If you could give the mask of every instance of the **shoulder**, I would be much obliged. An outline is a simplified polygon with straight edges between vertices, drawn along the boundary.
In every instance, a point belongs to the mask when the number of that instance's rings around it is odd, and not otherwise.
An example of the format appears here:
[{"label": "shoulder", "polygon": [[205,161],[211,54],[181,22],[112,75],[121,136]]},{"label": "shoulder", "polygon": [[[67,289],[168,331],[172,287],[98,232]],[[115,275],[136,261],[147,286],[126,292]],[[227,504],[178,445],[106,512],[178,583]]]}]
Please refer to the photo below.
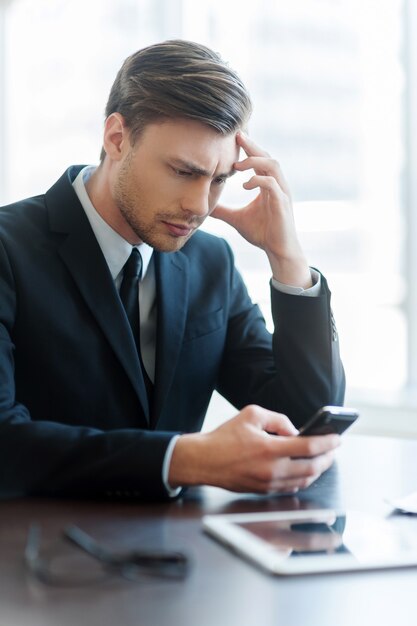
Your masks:
[{"label": "shoulder", "polygon": [[6,206],[0,207],[0,236],[8,238],[27,236],[33,235],[33,230],[37,231],[46,232],[51,224],[55,213],[61,213],[68,206],[72,207],[77,199],[75,192],[72,186],[72,182],[76,175],[84,166],[81,165],[68,168],[46,193],[27,198]]},{"label": "shoulder", "polygon": [[46,216],[45,195],[40,195],[29,198],[1,207],[0,208],[0,235],[7,238],[25,233],[29,235],[32,229],[45,224],[46,220]]}]

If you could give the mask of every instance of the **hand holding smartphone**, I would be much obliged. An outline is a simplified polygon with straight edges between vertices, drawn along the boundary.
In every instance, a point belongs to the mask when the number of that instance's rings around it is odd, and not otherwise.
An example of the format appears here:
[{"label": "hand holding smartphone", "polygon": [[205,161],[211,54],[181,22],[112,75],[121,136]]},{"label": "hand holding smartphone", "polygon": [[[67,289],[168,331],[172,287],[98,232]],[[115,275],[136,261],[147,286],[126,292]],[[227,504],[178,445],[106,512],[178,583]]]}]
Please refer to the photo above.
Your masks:
[{"label": "hand holding smartphone", "polygon": [[334,433],[341,434],[360,416],[356,409],[343,407],[331,406],[325,406],[320,409],[312,417],[299,431],[299,436],[310,436],[330,434]]}]

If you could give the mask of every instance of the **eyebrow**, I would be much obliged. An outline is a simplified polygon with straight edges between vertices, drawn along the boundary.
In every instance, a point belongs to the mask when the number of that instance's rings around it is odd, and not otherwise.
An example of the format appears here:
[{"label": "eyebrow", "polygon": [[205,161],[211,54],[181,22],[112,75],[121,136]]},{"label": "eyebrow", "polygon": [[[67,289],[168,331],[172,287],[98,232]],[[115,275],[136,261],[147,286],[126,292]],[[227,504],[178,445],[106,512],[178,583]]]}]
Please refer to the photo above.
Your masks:
[{"label": "eyebrow", "polygon": [[[179,158],[175,158],[171,160],[171,163],[184,169],[189,171],[194,174],[201,176],[207,177],[211,177],[211,173],[206,170],[193,163],[187,161]],[[235,174],[236,170],[232,167],[232,169],[228,172],[216,175],[212,178],[229,178]]]}]

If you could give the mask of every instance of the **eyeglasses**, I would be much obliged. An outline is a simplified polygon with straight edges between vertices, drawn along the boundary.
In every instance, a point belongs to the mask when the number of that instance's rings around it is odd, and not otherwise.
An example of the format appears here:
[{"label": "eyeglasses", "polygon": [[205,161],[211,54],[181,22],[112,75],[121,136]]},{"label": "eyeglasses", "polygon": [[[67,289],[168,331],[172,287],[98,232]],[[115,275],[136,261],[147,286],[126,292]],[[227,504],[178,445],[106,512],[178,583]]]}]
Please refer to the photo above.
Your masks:
[{"label": "eyeglasses", "polygon": [[24,555],[26,567],[31,574],[45,584],[56,586],[81,586],[100,583],[112,576],[117,575],[131,581],[138,581],[150,576],[177,580],[185,578],[189,570],[189,558],[181,552],[171,551],[154,551],[136,550],[125,552],[114,552],[97,543],[93,538],[76,526],[68,526],[62,532],[62,538],[73,547],[78,548],[80,552],[69,551],[67,546],[62,544],[59,550],[48,550],[43,557],[40,553],[40,529],[38,525],[33,524],[29,529]]}]

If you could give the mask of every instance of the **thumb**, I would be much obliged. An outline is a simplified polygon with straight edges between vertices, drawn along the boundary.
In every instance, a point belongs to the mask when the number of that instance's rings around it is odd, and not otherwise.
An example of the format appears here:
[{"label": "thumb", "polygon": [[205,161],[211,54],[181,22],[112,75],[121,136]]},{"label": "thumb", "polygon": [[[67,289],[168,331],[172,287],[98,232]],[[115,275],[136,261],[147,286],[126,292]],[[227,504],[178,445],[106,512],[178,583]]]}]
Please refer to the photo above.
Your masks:
[{"label": "thumb", "polygon": [[272,413],[269,417],[265,430],[269,433],[277,435],[288,436],[296,436],[299,432],[289,419],[288,417],[282,414],[276,413]]},{"label": "thumb", "polygon": [[299,432],[286,415],[256,406],[252,406],[253,414],[252,413],[253,418],[258,424],[258,426],[268,433],[272,434],[288,436],[296,436]]},{"label": "thumb", "polygon": [[218,204],[211,214],[211,217],[221,220],[234,227],[236,226],[237,220],[237,214],[238,212],[234,209]]}]

